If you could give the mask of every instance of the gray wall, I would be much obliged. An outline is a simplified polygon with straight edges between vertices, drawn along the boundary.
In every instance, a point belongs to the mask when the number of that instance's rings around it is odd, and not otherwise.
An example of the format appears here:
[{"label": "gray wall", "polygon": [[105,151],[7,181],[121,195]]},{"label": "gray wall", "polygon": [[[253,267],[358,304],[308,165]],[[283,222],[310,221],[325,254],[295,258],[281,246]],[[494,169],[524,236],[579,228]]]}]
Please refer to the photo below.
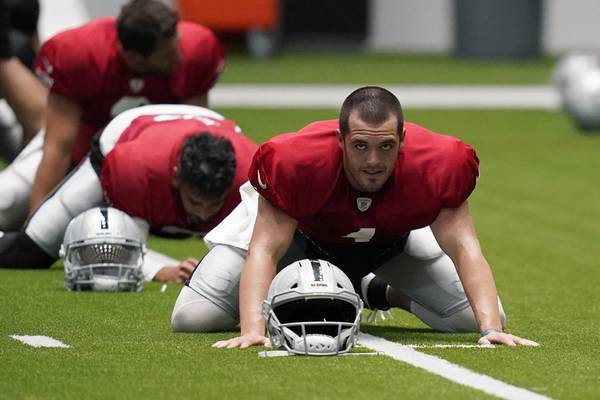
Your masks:
[{"label": "gray wall", "polygon": [[[367,43],[369,48],[375,51],[409,52],[442,54],[452,52],[454,48],[454,0],[370,0],[370,31]],[[544,0],[542,43],[542,52],[549,54],[557,54],[572,50],[593,50],[600,51],[600,24],[597,19],[600,14],[600,0]],[[45,39],[61,30],[79,25],[91,19],[106,15],[116,15],[125,0],[41,0],[40,36]]]},{"label": "gray wall", "polygon": [[[451,53],[454,48],[454,0],[370,0],[371,14],[369,47],[376,51],[392,51],[438,53]],[[544,0],[544,7],[542,23],[542,52],[549,54],[557,54],[572,50],[600,50],[600,25],[597,20],[600,15],[600,0]]]}]

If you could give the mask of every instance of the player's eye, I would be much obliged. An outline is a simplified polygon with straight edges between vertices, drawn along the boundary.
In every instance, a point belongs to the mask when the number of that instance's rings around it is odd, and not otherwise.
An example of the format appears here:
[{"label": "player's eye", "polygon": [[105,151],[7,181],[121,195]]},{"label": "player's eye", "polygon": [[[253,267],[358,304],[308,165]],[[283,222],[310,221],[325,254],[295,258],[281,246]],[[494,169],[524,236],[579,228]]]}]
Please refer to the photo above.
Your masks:
[{"label": "player's eye", "polygon": [[393,145],[389,143],[387,143],[382,145],[381,144],[380,148],[385,151],[388,151],[392,149],[393,147]]},{"label": "player's eye", "polygon": [[354,146],[354,148],[360,151],[366,150],[367,146],[366,144],[362,143],[355,143]]}]

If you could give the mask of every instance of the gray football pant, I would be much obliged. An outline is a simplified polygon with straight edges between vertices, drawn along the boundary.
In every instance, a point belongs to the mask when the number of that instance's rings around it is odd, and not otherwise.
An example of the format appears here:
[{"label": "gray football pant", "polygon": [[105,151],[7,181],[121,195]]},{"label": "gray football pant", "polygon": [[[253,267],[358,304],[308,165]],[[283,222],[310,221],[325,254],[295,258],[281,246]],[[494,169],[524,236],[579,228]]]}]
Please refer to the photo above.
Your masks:
[{"label": "gray football pant", "polygon": [[[422,321],[433,329],[444,332],[478,332],[479,328],[455,268],[449,257],[440,250],[430,230],[427,228],[411,232],[404,252],[396,256],[373,272],[386,281],[393,287],[400,290],[411,299],[410,311]],[[216,245],[200,262],[187,285],[183,287],[174,307],[171,322],[173,330],[187,332],[207,332],[233,329],[239,323],[239,287],[240,275],[245,261],[246,251],[235,247],[224,245]],[[285,258],[303,258],[301,254],[291,256],[287,254]],[[506,319],[499,300],[502,321]]]}]

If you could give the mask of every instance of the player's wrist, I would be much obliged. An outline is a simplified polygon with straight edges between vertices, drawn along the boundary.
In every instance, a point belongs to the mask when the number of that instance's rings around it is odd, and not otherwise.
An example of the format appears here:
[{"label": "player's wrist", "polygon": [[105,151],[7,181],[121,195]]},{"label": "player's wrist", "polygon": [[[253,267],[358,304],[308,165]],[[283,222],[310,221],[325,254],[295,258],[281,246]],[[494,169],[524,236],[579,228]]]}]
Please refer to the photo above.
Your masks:
[{"label": "player's wrist", "polygon": [[482,337],[484,337],[490,334],[495,333],[503,333],[503,330],[499,328],[487,328],[482,331],[480,335]]}]

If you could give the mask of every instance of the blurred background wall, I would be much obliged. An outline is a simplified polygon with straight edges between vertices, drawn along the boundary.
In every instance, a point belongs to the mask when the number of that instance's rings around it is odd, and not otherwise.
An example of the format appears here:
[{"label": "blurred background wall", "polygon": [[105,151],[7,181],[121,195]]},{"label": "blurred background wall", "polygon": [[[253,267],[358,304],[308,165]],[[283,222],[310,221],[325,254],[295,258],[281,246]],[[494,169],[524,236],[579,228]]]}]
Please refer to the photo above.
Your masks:
[{"label": "blurred background wall", "polygon": [[[338,0],[321,0],[317,2],[301,0],[164,0],[182,8],[184,17],[215,25],[214,15],[222,15],[224,19],[239,10],[238,25],[212,27],[224,34],[238,31],[267,32],[267,36],[258,36],[259,44],[261,39],[275,41],[278,49],[320,47],[332,49],[357,49],[381,52],[405,52],[439,54],[452,54],[465,42],[464,29],[471,36],[477,22],[483,27],[490,26],[484,16],[486,8],[497,21],[492,22],[508,28],[508,32],[538,32],[538,54],[554,55],[573,50],[600,50],[600,24],[596,23],[600,11],[600,1],[596,0]],[[41,0],[40,35],[44,39],[63,29],[76,26],[91,19],[106,15],[116,15],[125,0]],[[528,20],[518,8],[537,9],[537,21]],[[257,16],[262,13],[263,20],[253,27],[248,9]],[[207,22],[199,11],[204,7],[212,9],[211,20]],[[499,29],[496,40],[487,47],[507,40],[505,32]],[[269,25],[265,23],[264,15],[276,15]],[[512,15],[506,7],[517,7]],[[228,4],[233,2],[238,6],[233,8]],[[490,39],[484,35],[480,39],[486,41]]]}]

